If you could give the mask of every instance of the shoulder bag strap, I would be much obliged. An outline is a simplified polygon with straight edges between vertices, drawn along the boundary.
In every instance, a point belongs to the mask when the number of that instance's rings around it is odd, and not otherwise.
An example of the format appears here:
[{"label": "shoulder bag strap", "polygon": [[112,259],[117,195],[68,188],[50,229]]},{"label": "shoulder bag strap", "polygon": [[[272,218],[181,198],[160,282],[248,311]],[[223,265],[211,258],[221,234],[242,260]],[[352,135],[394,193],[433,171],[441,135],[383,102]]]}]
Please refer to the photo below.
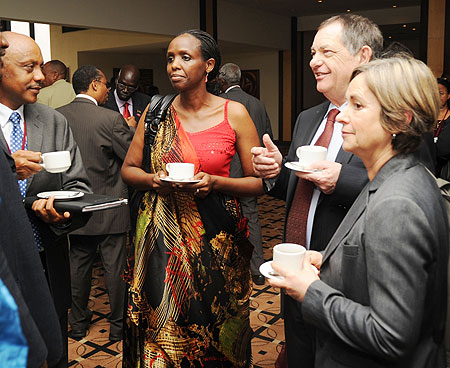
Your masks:
[{"label": "shoulder bag strap", "polygon": [[144,143],[143,154],[142,167],[146,172],[150,172],[150,157],[151,147],[153,144],[156,134],[158,131],[160,124],[166,117],[168,109],[172,102],[176,96],[176,94],[171,94],[165,96],[159,95],[155,95],[152,99],[148,110],[145,119],[145,124]]}]

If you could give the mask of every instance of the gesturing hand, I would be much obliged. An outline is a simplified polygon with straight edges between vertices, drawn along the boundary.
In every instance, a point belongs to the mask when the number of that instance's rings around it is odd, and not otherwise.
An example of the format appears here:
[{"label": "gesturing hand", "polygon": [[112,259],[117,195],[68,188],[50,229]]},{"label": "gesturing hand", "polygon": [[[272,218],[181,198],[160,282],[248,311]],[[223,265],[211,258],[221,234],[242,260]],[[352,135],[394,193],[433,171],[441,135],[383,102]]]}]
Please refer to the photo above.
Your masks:
[{"label": "gesturing hand", "polygon": [[263,141],[264,147],[254,147],[250,150],[253,155],[252,160],[253,164],[253,168],[256,174],[257,175],[262,178],[272,178],[277,176],[281,170],[282,156],[277,146],[273,143],[268,134],[263,135]]}]

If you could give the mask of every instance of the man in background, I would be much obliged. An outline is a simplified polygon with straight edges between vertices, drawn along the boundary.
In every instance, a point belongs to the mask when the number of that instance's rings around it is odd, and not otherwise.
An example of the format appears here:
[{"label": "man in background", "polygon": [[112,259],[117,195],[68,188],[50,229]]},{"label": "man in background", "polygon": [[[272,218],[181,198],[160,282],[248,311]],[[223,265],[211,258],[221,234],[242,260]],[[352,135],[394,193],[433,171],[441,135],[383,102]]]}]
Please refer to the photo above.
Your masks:
[{"label": "man in background", "polygon": [[43,83],[43,87],[38,96],[37,102],[46,105],[55,109],[69,103],[75,98],[75,94],[72,85],[65,80],[66,79],[67,69],[64,63],[58,60],[52,60],[44,64],[42,71],[45,77]]},{"label": "man in background", "polygon": [[[84,165],[91,183],[94,193],[109,195],[113,197],[127,197],[127,187],[122,181],[120,171],[133,135],[121,114],[101,107],[108,97],[107,81],[102,71],[91,65],[87,65],[79,68],[73,75],[73,85],[77,94],[74,101],[58,109],[67,119],[80,150]],[[69,336],[78,339],[84,337],[93,312],[88,307],[92,275],[92,267],[95,260],[98,247],[105,270],[105,280],[109,296],[111,312],[109,316],[110,328],[109,340],[118,342],[122,337],[122,324],[125,293],[125,284],[121,277],[125,264],[125,256],[126,236],[129,229],[129,209],[126,206],[94,213],[85,227],[70,234],[70,259],[72,286],[72,305],[69,317],[71,329]]]},{"label": "man in background", "polygon": [[[227,63],[220,68],[217,79],[218,84],[222,92],[221,97],[239,102],[245,106],[255,125],[261,144],[263,135],[267,134],[273,139],[271,124],[263,102],[242,90],[240,86],[241,75],[241,71],[238,65],[231,63]],[[265,278],[259,271],[259,267],[264,261],[261,226],[258,216],[257,197],[240,197],[244,216],[248,218],[249,234],[249,240],[254,247],[251,263],[251,269],[253,282],[257,285],[263,285],[265,282]],[[230,168],[230,177],[242,177],[243,173],[238,154],[233,157]]]},{"label": "man in background", "polygon": [[122,67],[118,75],[114,91],[109,93],[109,98],[103,107],[120,112],[130,127],[136,128],[138,122],[143,112],[149,103],[150,103],[151,97],[138,91],[138,87],[140,76],[139,69],[134,65],[129,64]]}]

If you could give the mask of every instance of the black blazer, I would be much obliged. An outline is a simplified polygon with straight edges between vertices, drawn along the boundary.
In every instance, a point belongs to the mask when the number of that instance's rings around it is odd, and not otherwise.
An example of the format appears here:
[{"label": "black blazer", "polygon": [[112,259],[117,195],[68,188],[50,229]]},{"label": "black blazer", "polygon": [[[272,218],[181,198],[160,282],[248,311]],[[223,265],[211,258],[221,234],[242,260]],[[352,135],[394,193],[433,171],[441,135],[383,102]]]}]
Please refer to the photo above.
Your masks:
[{"label": "black blazer", "polygon": [[18,187],[15,171],[14,161],[9,154],[4,145],[0,144],[0,276],[14,298],[18,308],[22,330],[29,348],[27,367],[40,367],[46,359],[49,365],[53,365],[59,361],[62,353],[62,343],[59,323],[46,279],[42,267],[41,261],[35,245],[30,223],[22,203],[22,199]]},{"label": "black blazer", "polygon": [[[356,156],[345,151],[341,148],[337,156],[336,161],[342,164],[341,172],[333,193],[329,195],[321,194],[318,202],[314,220],[310,245],[310,249],[317,250],[323,250],[326,246],[352,204],[368,180],[367,172],[361,160]],[[293,136],[288,155],[284,160],[280,174],[277,179],[273,188],[269,194],[286,201],[286,219],[289,214],[289,212],[297,185],[298,179],[294,172],[288,169],[284,166],[284,162],[288,161],[297,161],[296,150],[299,146],[310,144],[327,111],[330,103],[326,102],[304,111],[299,115],[294,129]]]},{"label": "black blazer", "polygon": [[[132,94],[133,110],[133,115],[138,123],[141,117],[143,112],[151,100],[151,97],[147,95],[137,91]],[[111,90],[108,95],[108,100],[103,106],[103,107],[120,112],[116,102],[114,94],[114,90]]]}]

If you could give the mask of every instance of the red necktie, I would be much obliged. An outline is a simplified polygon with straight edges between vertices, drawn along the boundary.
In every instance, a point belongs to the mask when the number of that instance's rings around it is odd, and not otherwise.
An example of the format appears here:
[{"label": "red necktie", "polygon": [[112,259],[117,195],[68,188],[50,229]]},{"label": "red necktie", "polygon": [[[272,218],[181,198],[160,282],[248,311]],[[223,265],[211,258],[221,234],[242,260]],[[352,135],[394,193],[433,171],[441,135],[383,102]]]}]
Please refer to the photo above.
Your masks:
[{"label": "red necktie", "polygon": [[130,117],[130,113],[128,109],[129,104],[126,102],[124,105],[123,113],[123,117],[126,119],[128,119]]},{"label": "red necktie", "polygon": [[[314,188],[314,184],[310,181],[299,178],[297,186],[287,219],[286,228],[286,241],[303,245],[306,247],[306,233],[309,210]],[[323,132],[318,139],[315,145],[322,146],[328,148],[330,142],[333,134],[334,125],[335,119],[340,110],[336,109],[333,109],[329,111],[325,128]]]}]

